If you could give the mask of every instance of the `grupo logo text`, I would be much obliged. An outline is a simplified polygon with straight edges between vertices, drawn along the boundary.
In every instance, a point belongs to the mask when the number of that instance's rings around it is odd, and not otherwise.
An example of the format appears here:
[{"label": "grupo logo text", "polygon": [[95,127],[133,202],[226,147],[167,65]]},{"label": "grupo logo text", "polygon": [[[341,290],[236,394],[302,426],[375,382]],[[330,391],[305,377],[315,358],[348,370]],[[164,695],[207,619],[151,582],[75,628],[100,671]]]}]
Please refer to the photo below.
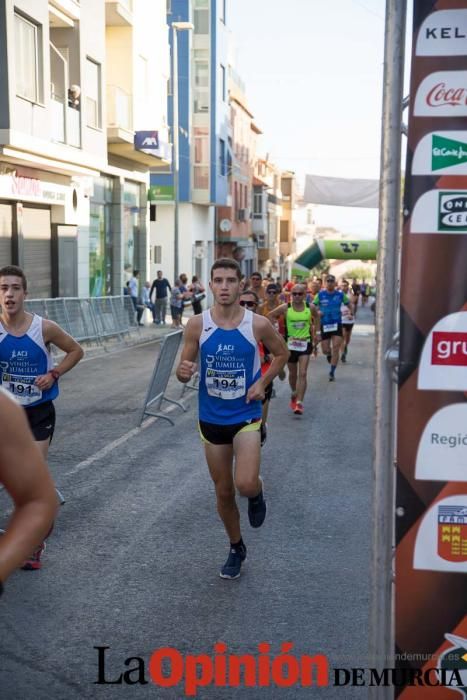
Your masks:
[{"label": "grupo logo text", "polygon": [[467,332],[449,332],[433,331],[432,350],[432,365],[458,366],[467,367]]}]

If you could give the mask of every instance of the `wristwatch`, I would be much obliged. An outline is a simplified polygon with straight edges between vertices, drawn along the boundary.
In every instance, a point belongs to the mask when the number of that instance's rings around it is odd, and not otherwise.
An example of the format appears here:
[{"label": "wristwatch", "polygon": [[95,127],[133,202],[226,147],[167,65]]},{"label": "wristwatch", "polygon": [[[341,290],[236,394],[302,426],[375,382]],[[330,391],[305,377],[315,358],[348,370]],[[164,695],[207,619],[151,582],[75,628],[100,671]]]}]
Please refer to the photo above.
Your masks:
[{"label": "wristwatch", "polygon": [[55,381],[58,381],[60,377],[60,373],[55,369],[53,369],[48,372],[51,374]]}]

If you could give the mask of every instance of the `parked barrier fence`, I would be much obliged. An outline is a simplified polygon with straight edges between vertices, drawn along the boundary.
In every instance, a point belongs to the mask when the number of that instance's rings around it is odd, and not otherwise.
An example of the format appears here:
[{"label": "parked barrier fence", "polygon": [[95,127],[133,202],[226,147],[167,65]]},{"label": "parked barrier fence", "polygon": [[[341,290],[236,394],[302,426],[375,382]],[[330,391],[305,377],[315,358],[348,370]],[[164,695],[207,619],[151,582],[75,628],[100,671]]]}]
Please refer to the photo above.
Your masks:
[{"label": "parked barrier fence", "polygon": [[185,412],[188,410],[178,401],[168,398],[165,394],[170,377],[183,335],[182,331],[177,330],[165,336],[156,363],[148,390],[139,425],[141,426],[145,416],[153,416],[165,420],[174,425],[174,421],[166,415],[160,412],[163,401],[176,405]]},{"label": "parked barrier fence", "polygon": [[113,337],[118,337],[122,339],[133,329],[140,333],[133,304],[130,296],[109,296],[107,297],[38,299],[27,300],[25,304],[26,310],[54,321],[79,342],[95,342],[101,346],[106,339]]}]

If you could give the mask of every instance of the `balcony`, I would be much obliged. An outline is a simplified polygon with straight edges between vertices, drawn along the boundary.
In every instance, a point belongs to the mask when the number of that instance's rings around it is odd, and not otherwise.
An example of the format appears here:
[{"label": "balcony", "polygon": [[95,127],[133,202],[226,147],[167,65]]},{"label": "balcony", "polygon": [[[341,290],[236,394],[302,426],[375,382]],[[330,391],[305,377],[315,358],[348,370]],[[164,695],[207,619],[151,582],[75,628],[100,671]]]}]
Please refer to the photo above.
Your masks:
[{"label": "balcony", "polygon": [[51,27],[69,27],[74,25],[74,21],[79,21],[81,10],[79,0],[49,0],[49,17],[51,20]]},{"label": "balcony", "polygon": [[81,115],[80,111],[67,105],[64,99],[57,96],[52,96],[50,104],[51,106],[51,117],[52,139],[54,142],[66,144],[77,148],[81,148],[81,138],[80,129]]},{"label": "balcony", "polygon": [[105,8],[106,26],[133,26],[133,5],[132,0],[105,0]]},{"label": "balcony", "polygon": [[112,85],[107,85],[107,137],[109,143],[129,143],[133,144],[134,137],[133,122],[133,96],[118,86]]}]

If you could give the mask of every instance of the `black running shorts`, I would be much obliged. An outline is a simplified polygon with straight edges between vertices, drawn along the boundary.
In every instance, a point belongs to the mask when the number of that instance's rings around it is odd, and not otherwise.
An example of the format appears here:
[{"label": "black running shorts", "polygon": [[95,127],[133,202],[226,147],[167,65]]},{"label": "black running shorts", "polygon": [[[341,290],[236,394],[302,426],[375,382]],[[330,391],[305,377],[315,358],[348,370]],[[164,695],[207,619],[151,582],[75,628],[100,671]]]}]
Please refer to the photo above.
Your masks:
[{"label": "black running shorts", "polygon": [[36,441],[52,440],[55,427],[55,409],[52,401],[46,401],[35,406],[25,407],[25,409],[29,425]]},{"label": "black running shorts", "polygon": [[313,348],[312,342],[308,342],[307,349],[303,351],[290,350],[289,353],[288,363],[294,364],[298,362],[299,357],[304,356],[311,355]]},{"label": "black running shorts", "polygon": [[337,336],[341,337],[343,336],[342,329],[342,323],[338,323],[337,325],[337,329],[334,331],[328,332],[324,332],[323,329],[323,325],[321,325],[321,339],[323,340],[327,340],[331,338],[333,336]]},{"label": "black running shorts", "polygon": [[214,424],[199,420],[199,430],[202,441],[208,444],[223,445],[233,444],[233,440],[238,433],[243,432],[252,432],[260,430],[261,422],[261,418],[258,418],[236,424],[226,425]]}]

